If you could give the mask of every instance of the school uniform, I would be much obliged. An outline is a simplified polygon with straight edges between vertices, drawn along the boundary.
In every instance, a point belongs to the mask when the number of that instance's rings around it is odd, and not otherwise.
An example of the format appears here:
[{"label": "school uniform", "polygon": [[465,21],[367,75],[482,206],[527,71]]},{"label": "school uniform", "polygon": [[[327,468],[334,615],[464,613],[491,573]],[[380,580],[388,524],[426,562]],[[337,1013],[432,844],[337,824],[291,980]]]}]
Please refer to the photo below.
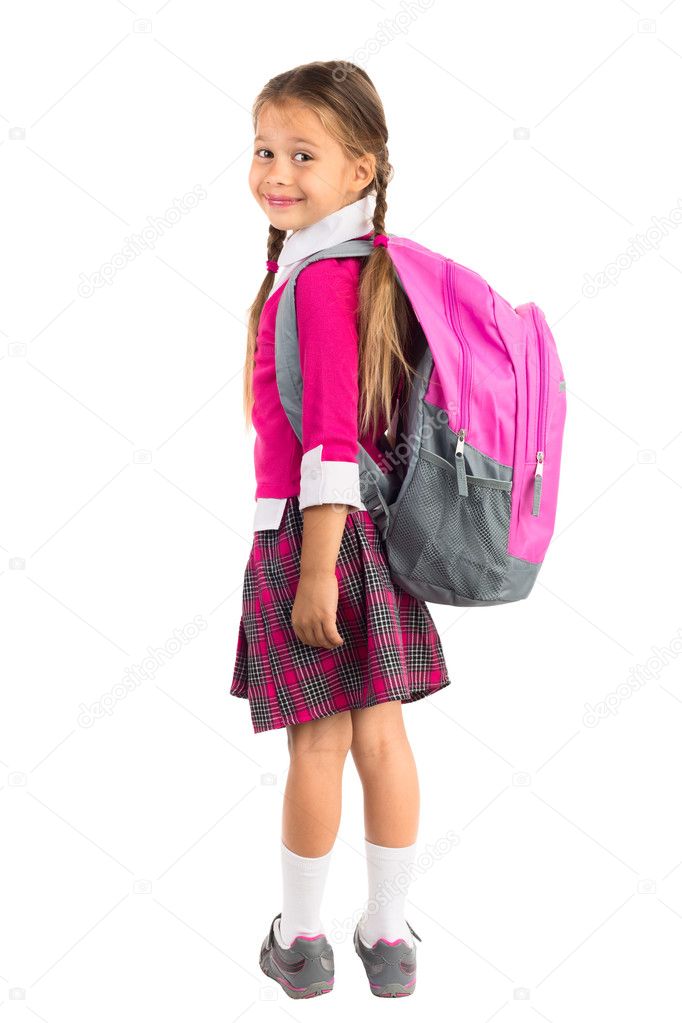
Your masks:
[{"label": "school uniform", "polygon": [[[280,254],[274,287],[262,310],[257,334],[253,381],[254,460],[256,484],[252,547],[244,574],[242,611],[230,694],[248,699],[255,733],[396,699],[411,703],[450,684],[441,643],[427,605],[391,582],[383,541],[361,498],[357,457],[358,440],[382,468],[382,453],[378,443],[388,424],[382,418],[374,435],[358,435],[358,290],[362,259],[358,257],[323,259],[309,265],[297,277],[295,298],[303,388],[301,441],[296,435],[279,400],[275,368],[275,327],[278,304],[290,273],[308,255],[348,239],[372,237],[375,195],[367,196],[288,236]],[[304,508],[316,505],[343,502],[349,506],[335,570],[339,586],[337,628],[345,643],[331,650],[300,642],[290,622],[299,577]]]}]

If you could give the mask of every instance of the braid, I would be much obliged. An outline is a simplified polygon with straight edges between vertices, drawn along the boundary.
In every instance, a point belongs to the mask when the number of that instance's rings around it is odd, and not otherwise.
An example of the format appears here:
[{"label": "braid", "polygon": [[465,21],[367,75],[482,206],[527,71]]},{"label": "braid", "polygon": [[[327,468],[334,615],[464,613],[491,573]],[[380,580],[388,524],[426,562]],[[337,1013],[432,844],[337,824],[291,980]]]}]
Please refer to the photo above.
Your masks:
[{"label": "braid", "polygon": [[[243,375],[243,404],[246,426],[250,426],[253,401],[253,372],[255,356],[257,345],[257,331],[262,310],[272,290],[275,277],[275,271],[268,269],[262,282],[257,295],[248,312],[248,322],[246,351]],[[287,232],[270,225],[267,244],[267,258],[276,263],[283,247]]]},{"label": "braid", "polygon": [[[267,259],[276,262],[281,252],[286,236],[286,231],[278,229],[271,224],[269,228],[267,247]],[[268,270],[266,275],[266,279],[268,284],[268,294],[274,281],[275,272]]]},{"label": "braid", "polygon": [[[389,426],[392,420],[394,403],[398,404],[404,388],[410,386],[410,364],[408,352],[414,325],[403,290],[397,278],[392,259],[384,245],[377,245],[372,248],[361,277],[360,291],[361,295],[360,332],[361,389],[359,422],[361,430],[368,430],[377,421],[380,408]],[[387,205],[386,193],[393,171],[385,144],[378,155],[374,175],[376,198],[372,221],[375,234],[384,234]]]},{"label": "braid", "polygon": [[377,165],[375,174],[376,188],[376,199],[373,220],[373,226],[376,233],[384,233],[385,229],[385,220],[387,208],[386,194],[389,175],[386,160],[382,159]]}]

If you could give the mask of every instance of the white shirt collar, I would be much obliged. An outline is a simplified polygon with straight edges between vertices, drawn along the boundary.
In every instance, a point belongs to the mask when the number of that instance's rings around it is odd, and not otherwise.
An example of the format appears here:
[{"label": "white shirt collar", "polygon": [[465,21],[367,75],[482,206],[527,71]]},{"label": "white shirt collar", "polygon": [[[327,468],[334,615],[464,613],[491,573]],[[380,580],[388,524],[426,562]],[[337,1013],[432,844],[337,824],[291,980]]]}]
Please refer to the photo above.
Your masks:
[{"label": "white shirt collar", "polygon": [[342,207],[316,222],[289,234],[285,240],[278,261],[279,266],[273,286],[273,291],[279,287],[300,262],[313,253],[344,241],[364,235],[373,230],[373,217],[376,201],[376,195],[371,193],[352,203]]}]

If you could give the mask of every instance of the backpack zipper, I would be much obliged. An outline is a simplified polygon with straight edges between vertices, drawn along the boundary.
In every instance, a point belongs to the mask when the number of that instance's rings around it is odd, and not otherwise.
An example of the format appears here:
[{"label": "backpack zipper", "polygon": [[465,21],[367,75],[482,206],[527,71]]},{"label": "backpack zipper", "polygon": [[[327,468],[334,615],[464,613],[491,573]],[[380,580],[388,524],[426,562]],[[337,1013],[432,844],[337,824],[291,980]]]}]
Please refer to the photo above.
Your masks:
[{"label": "backpack zipper", "polygon": [[468,488],[466,478],[466,469],[464,457],[464,441],[469,424],[470,406],[469,400],[471,381],[471,355],[468,343],[464,337],[463,333],[455,323],[457,316],[454,281],[455,265],[453,260],[447,258],[445,275],[447,296],[446,309],[449,322],[460,346],[462,360],[461,365],[462,369],[460,383],[459,401],[460,409],[460,417],[455,454],[456,462],[458,492],[460,496],[468,496]]},{"label": "backpack zipper", "polygon": [[538,408],[536,438],[536,467],[535,471],[532,516],[539,516],[544,467],[546,455],[545,447],[546,441],[546,418],[549,374],[546,362],[548,353],[544,335],[536,313],[536,306],[532,304],[531,309],[538,341]]}]

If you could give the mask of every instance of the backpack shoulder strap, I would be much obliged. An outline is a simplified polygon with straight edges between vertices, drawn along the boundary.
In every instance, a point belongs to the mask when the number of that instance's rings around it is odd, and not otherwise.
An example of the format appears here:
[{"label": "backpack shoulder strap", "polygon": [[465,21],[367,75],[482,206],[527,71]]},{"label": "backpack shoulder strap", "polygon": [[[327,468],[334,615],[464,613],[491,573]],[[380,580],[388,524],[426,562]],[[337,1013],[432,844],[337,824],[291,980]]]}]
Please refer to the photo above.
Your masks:
[{"label": "backpack shoulder strap", "polygon": [[302,437],[301,417],[302,413],[302,378],[300,366],[298,331],[296,319],[295,289],[298,276],[305,267],[321,259],[368,255],[372,248],[372,240],[353,239],[313,253],[301,262],[292,272],[286,283],[278,305],[275,332],[276,377],[281,401],[291,425],[300,441]]}]

